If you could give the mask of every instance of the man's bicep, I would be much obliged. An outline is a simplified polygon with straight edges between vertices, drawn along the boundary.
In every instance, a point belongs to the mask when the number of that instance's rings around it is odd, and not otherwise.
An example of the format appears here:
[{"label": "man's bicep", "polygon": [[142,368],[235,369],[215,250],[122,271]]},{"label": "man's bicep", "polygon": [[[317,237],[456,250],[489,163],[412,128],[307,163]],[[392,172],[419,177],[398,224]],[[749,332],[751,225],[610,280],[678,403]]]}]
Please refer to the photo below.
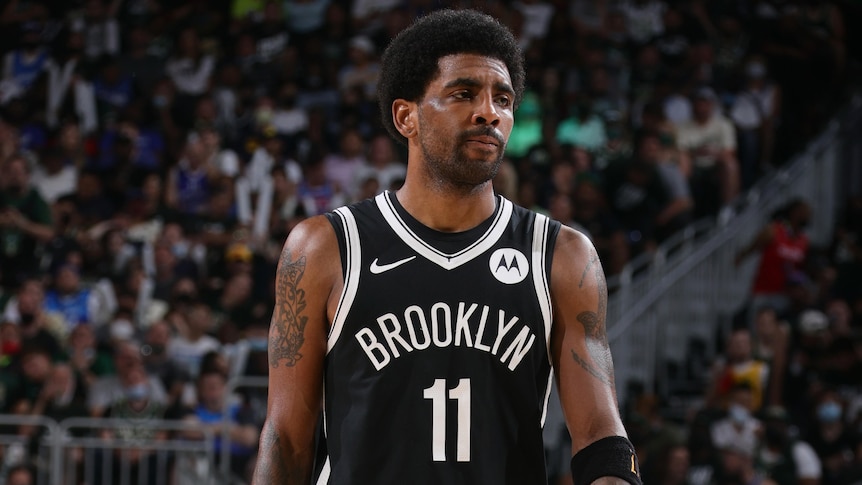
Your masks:
[{"label": "man's bicep", "polygon": [[314,445],[314,434],[322,403],[323,375],[323,363],[326,351],[326,337],[328,330],[328,304],[335,280],[334,275],[339,274],[340,265],[333,231],[325,219],[320,218],[297,228],[285,244],[275,276],[275,301],[269,334],[269,400],[266,426],[261,437],[261,447],[268,455],[274,466],[288,462],[291,467],[310,468]]},{"label": "man's bicep", "polygon": [[[289,237],[282,251],[275,277],[275,300],[269,333],[268,352],[271,381],[277,395],[284,393],[295,399],[297,393],[308,398],[314,397],[321,392],[323,376],[323,360],[325,356],[328,327],[328,304],[333,291],[335,277],[340,271],[337,244],[334,240],[334,233],[325,218],[316,218],[311,223],[298,227]],[[319,403],[308,403],[309,406],[319,407]]]}]

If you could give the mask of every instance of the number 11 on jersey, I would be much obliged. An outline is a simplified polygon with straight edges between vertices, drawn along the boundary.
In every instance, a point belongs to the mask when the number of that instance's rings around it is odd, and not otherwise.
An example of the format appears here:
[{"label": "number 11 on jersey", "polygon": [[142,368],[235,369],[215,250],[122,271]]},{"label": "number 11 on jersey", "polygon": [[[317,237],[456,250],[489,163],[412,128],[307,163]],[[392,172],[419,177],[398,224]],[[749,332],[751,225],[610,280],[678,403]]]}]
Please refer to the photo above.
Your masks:
[{"label": "number 11 on jersey", "polygon": [[[446,430],[447,392],[446,379],[436,379],[431,387],[424,389],[424,398],[432,401],[432,455],[433,461],[446,461]],[[471,400],[470,378],[461,378],[456,387],[448,390],[448,398],[457,401],[457,417],[456,458],[458,462],[470,462]]]}]

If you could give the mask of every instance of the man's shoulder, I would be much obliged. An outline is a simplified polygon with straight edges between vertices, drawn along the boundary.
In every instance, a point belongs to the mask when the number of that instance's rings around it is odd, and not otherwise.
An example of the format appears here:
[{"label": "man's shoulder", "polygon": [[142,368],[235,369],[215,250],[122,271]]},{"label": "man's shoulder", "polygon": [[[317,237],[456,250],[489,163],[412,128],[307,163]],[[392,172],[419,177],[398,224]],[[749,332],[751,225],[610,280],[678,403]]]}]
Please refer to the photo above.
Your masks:
[{"label": "man's shoulder", "polygon": [[722,129],[733,129],[733,124],[731,120],[720,111],[713,116],[708,125],[710,125]]}]

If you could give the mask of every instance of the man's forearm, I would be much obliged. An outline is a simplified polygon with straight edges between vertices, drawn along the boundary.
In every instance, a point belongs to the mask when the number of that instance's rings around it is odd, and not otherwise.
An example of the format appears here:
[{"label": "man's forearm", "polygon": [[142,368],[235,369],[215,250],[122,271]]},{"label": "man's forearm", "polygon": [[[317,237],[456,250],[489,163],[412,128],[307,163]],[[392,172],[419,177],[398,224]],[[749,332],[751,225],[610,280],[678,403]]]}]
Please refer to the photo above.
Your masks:
[{"label": "man's forearm", "polygon": [[20,228],[21,230],[31,236],[36,238],[42,242],[48,242],[54,237],[54,230],[51,226],[42,224],[27,220],[26,220],[21,223]]},{"label": "man's forearm", "polygon": [[290,451],[273,425],[267,421],[261,432],[260,447],[252,481],[252,485],[268,485],[272,484],[289,485],[309,485],[311,480],[313,457],[312,450],[296,453]]}]

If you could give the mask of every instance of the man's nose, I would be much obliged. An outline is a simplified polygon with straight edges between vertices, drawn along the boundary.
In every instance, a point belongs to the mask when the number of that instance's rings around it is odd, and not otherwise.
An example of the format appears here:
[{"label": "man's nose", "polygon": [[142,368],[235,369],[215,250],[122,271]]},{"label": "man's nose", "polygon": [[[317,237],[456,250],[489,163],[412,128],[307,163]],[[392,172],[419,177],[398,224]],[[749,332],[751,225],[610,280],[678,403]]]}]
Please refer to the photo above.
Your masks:
[{"label": "man's nose", "polygon": [[477,103],[473,115],[472,120],[474,124],[485,125],[490,125],[496,127],[500,122],[500,117],[498,111],[498,106],[495,104],[493,96],[489,94],[477,97]]}]

